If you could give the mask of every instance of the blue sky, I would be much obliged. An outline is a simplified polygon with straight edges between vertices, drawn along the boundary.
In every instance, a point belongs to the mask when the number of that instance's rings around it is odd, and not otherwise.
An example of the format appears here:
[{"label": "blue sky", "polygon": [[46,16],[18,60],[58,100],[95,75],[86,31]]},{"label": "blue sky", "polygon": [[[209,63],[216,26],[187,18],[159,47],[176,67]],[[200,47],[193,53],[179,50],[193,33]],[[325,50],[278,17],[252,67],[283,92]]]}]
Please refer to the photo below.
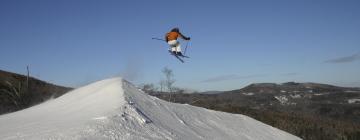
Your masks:
[{"label": "blue sky", "polygon": [[[239,0],[197,1],[187,0],[177,1],[155,0],[130,0],[126,1],[92,0],[1,0],[0,4],[0,69],[24,74],[26,70],[26,65],[30,65],[31,74],[35,77],[57,84],[76,87],[98,80],[114,76],[121,76],[137,84],[144,83],[156,83],[163,78],[161,71],[165,66],[172,69],[177,80],[176,85],[181,87],[198,90],[226,90],[237,89],[254,82],[275,82],[279,83],[288,81],[307,82],[316,82],[348,86],[360,86],[360,2],[356,0],[287,0],[261,1]],[[154,37],[161,37],[173,27],[179,27],[183,34],[192,37],[187,53],[191,57],[183,65],[167,53],[167,43],[150,39]]]}]

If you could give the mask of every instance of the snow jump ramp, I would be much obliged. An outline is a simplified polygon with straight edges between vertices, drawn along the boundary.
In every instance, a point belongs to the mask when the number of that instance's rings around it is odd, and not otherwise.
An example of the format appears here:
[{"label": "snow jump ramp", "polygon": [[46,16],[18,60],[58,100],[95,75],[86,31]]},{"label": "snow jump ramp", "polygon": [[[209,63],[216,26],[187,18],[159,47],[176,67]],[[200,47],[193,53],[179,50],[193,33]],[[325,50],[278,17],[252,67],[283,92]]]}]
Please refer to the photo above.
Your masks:
[{"label": "snow jump ramp", "polygon": [[244,115],[227,113],[215,111],[189,105],[170,103],[144,93],[128,82],[119,78],[112,78],[93,83],[69,92],[60,97],[32,107],[16,112],[0,116],[0,139],[5,140],[32,139],[36,140],[41,139],[59,139],[67,140],[71,139],[102,140],[205,140],[299,140],[300,138],[283,131],[260,122]]}]

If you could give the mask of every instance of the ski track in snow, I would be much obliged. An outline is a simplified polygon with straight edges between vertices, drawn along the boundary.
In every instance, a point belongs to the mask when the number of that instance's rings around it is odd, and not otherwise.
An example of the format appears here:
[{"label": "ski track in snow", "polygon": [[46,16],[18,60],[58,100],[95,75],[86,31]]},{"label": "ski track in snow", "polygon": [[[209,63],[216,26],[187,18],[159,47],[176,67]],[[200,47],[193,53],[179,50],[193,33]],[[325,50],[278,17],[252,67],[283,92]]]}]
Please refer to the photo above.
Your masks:
[{"label": "ski track in snow", "polygon": [[164,101],[152,96],[147,95],[130,83],[125,81],[120,78],[111,78],[94,83],[72,91],[58,98],[24,110],[0,116],[0,140],[6,140],[29,139],[70,140],[76,139],[97,140],[203,140],[298,140],[299,138],[278,129],[262,123],[244,115],[227,113],[215,111],[189,105],[177,104]]}]

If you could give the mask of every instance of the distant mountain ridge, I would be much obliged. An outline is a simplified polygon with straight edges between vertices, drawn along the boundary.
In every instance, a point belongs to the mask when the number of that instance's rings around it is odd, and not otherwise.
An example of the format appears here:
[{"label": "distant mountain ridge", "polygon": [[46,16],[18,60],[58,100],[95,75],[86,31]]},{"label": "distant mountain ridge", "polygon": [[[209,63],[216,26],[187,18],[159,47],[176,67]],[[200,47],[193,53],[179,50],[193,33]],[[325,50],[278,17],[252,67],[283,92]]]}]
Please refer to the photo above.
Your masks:
[{"label": "distant mountain ridge", "polygon": [[207,91],[198,93],[199,94],[218,94],[223,92],[225,91]]},{"label": "distant mountain ridge", "polygon": [[310,82],[306,82],[302,83],[298,82],[287,82],[283,83],[279,83],[281,84],[275,83],[253,83],[244,87],[240,89],[231,90],[227,91],[209,91],[199,92],[195,94],[219,94],[231,92],[247,92],[268,93],[278,93],[288,91],[295,91],[299,92],[302,91],[306,91],[321,92],[325,92],[327,91],[332,92],[336,91],[340,92],[345,91],[352,92],[350,91],[356,92],[360,91],[360,87],[344,87],[327,84],[318,83]]},{"label": "distant mountain ridge", "polygon": [[297,91],[299,92],[304,91],[308,91],[312,90],[312,92],[332,92],[336,91],[340,92],[342,91],[351,90],[360,91],[360,88],[354,87],[343,87],[326,84],[308,82],[304,83],[291,82],[287,82],[285,83],[280,84],[272,83],[257,83],[251,84],[243,88],[235,90],[232,90],[232,92],[237,92],[235,91],[244,92],[251,92],[270,93],[277,93],[287,91]]}]

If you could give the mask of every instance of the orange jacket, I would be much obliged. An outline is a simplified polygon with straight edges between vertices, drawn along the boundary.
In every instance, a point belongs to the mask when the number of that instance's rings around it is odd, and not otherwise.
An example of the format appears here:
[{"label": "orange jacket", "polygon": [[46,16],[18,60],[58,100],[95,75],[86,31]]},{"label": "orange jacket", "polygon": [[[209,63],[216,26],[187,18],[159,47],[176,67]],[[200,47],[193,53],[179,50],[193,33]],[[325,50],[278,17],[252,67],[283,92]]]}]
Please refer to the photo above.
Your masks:
[{"label": "orange jacket", "polygon": [[177,38],[181,35],[177,32],[170,32],[166,34],[166,38],[168,40],[166,41],[177,40]]},{"label": "orange jacket", "polygon": [[186,40],[189,40],[191,38],[186,37],[180,33],[178,32],[170,32],[166,34],[165,38],[167,42],[173,40],[177,40],[178,37],[180,37]]}]

